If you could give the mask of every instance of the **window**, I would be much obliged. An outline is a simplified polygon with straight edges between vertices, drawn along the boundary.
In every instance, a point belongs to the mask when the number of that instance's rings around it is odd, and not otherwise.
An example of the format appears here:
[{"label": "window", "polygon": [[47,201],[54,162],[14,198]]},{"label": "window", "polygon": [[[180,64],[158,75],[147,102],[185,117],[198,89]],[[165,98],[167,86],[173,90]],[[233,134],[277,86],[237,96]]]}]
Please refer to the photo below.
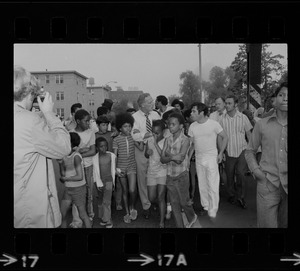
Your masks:
[{"label": "window", "polygon": [[94,93],[93,89],[89,89],[89,92],[92,96]]},{"label": "window", "polygon": [[58,108],[56,109],[57,115],[58,115],[62,118],[64,118],[64,108]]},{"label": "window", "polygon": [[46,84],[50,83],[50,76],[48,75],[46,75]]},{"label": "window", "polygon": [[89,104],[90,106],[94,106],[95,104],[94,100],[89,100]]},{"label": "window", "polygon": [[55,78],[56,84],[62,84],[63,82],[63,75],[56,75]]},{"label": "window", "polygon": [[64,100],[64,92],[56,92],[56,98],[57,102],[59,100]]}]

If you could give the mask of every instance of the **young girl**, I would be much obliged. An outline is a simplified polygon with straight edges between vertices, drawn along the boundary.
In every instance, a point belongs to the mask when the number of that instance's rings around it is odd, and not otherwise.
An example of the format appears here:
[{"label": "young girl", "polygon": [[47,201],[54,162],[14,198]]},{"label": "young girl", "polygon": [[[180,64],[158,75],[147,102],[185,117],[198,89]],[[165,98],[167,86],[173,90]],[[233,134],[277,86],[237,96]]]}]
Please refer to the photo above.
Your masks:
[{"label": "young girl", "polygon": [[158,202],[160,214],[160,220],[159,227],[164,229],[164,221],[166,206],[165,195],[166,197],[166,184],[167,166],[160,162],[161,154],[165,140],[164,135],[165,124],[164,124],[163,120],[154,120],[152,126],[153,137],[149,138],[146,144],[145,158],[149,158],[149,163],[147,173],[147,182],[148,194],[150,202],[153,203],[156,198],[158,199]]},{"label": "young girl", "polygon": [[[117,157],[117,174],[120,178],[120,180],[123,192],[122,194],[124,205],[126,211],[126,215],[124,217],[124,223],[131,223],[131,220],[135,220],[137,217],[137,210],[135,209],[135,205],[137,193],[136,182],[136,172],[135,151],[134,142],[131,134],[132,126],[133,128],[134,119],[130,113],[123,113],[116,116],[116,127],[120,133],[118,136],[113,139],[113,149],[114,153]],[[128,198],[128,191],[129,193],[129,201]]]},{"label": "young girl", "polygon": [[87,189],[86,182],[84,174],[82,157],[76,150],[80,143],[80,136],[76,133],[70,132],[72,150],[70,154],[62,159],[58,161],[60,165],[60,172],[61,176],[60,180],[65,184],[65,189],[61,205],[62,221],[61,228],[67,228],[67,224],[66,217],[67,213],[70,208],[72,203],[74,203],[78,210],[80,219],[84,222],[86,228],[91,228],[91,222],[87,214],[86,209],[86,203]]}]

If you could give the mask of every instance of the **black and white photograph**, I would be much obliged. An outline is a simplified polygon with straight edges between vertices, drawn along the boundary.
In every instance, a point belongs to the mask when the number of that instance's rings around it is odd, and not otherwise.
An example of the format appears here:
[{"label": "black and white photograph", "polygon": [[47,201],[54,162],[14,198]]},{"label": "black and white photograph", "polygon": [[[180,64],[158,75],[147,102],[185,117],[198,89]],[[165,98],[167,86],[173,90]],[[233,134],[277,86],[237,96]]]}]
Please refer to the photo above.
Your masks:
[{"label": "black and white photograph", "polygon": [[15,43],[13,47],[14,81],[13,153],[14,165],[13,228],[66,228],[70,229],[87,228],[111,229],[120,228],[288,228],[288,134],[287,130],[288,100],[288,45],[284,43],[204,43],[168,44],[50,43]]}]

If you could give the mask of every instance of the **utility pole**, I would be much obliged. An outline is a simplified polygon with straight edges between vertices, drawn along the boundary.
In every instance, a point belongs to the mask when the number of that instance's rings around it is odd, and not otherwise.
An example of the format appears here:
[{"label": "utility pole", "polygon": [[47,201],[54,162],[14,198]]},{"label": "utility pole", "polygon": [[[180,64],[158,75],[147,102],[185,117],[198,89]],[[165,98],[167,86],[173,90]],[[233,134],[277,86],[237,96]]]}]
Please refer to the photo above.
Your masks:
[{"label": "utility pole", "polygon": [[203,101],[202,86],[202,68],[201,53],[201,44],[198,45],[199,49],[199,73],[200,89],[200,98],[201,102],[205,102]]}]

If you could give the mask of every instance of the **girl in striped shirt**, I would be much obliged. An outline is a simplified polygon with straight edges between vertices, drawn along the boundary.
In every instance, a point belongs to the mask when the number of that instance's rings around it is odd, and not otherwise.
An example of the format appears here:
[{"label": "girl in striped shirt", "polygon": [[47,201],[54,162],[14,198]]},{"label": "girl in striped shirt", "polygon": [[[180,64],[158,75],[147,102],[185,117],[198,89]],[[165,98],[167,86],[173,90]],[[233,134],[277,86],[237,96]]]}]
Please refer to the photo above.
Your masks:
[{"label": "girl in striped shirt", "polygon": [[124,217],[124,222],[129,223],[137,218],[137,211],[135,208],[135,204],[137,195],[136,178],[136,172],[135,151],[134,142],[131,134],[132,126],[133,128],[134,119],[130,113],[124,113],[116,115],[116,127],[120,134],[113,139],[113,151],[117,157],[117,174],[120,178],[122,189],[122,195],[126,213]]}]

